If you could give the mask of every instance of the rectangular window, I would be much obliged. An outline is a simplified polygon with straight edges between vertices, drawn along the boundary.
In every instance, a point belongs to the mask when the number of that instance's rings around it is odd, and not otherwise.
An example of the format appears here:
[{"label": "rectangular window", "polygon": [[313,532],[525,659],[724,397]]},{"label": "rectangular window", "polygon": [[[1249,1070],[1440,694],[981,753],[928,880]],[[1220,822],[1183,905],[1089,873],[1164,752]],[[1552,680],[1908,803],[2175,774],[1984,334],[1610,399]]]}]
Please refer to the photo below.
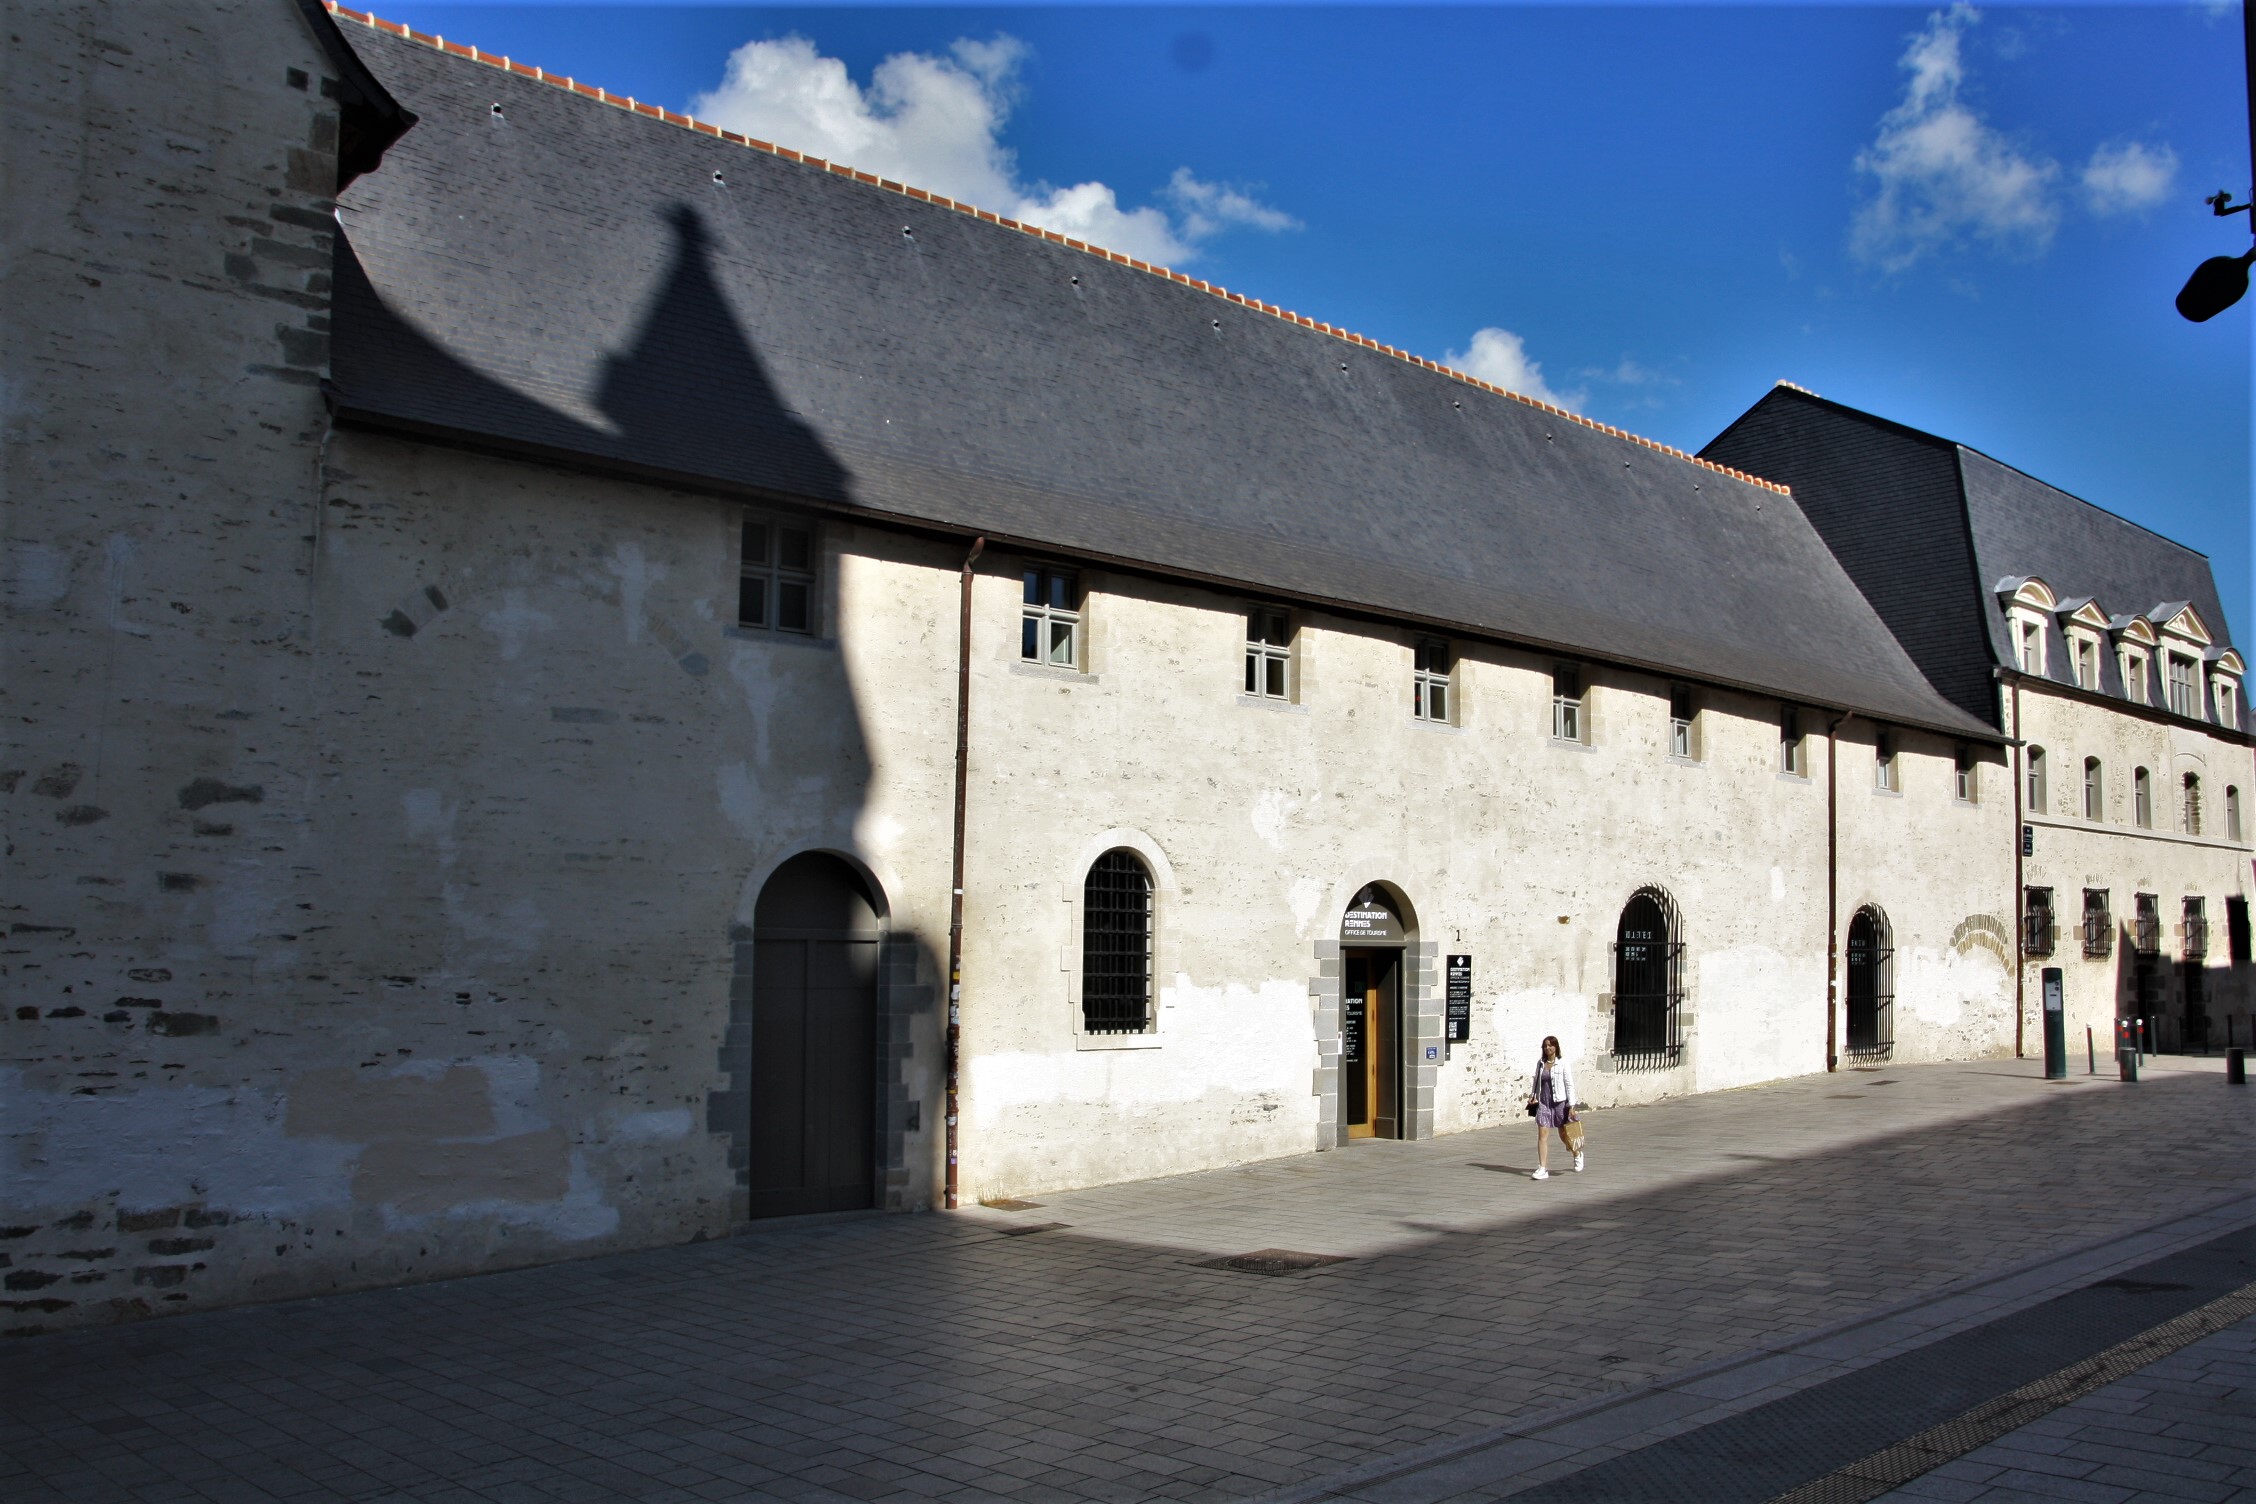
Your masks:
[{"label": "rectangular window", "polygon": [[2182,783],[2181,827],[2184,834],[2199,836],[2202,828],[2202,813],[2199,780],[2197,776],[2189,773],[2183,776]]},{"label": "rectangular window", "polygon": [[2189,896],[2183,899],[2183,957],[2188,960],[2200,960],[2206,956],[2208,945],[2205,899],[2197,896]]},{"label": "rectangular window", "polygon": [[2234,729],[2238,729],[2237,698],[2235,688],[2231,681],[2220,679],[2216,682],[2216,698],[2219,724]]},{"label": "rectangular window", "polygon": [[2088,638],[2078,637],[2075,641],[2075,673],[2078,686],[2089,691],[2097,691],[2099,687],[2099,654],[2097,644]]},{"label": "rectangular window", "polygon": [[2144,955],[2159,954],[2161,934],[2158,895],[2140,893],[2135,895],[2135,919],[2134,940],[2135,948]]},{"label": "rectangular window", "polygon": [[2053,892],[2049,887],[2028,887],[2024,891],[2023,930],[2023,951],[2030,956],[2049,956],[2054,950]]},{"label": "rectangular window", "polygon": [[1081,663],[1081,604],[1077,574],[1067,570],[1038,566],[1023,570],[1022,661],[1078,670]]},{"label": "rectangular window", "polygon": [[2143,654],[2127,652],[2123,654],[2122,668],[2126,697],[2135,703],[2145,705],[2148,701],[2146,678],[2146,660]]},{"label": "rectangular window", "polygon": [[2235,786],[2228,786],[2225,792],[2226,834],[2229,840],[2237,842],[2243,840],[2239,789]]},{"label": "rectangular window", "polygon": [[2251,961],[2251,929],[2249,900],[2243,896],[2230,896],[2225,899],[2228,934],[2229,959],[2234,966],[2248,965]]},{"label": "rectangular window", "polygon": [[1875,787],[1881,791],[1900,792],[1898,752],[1894,736],[1884,731],[1879,734],[1876,744],[1875,771]]},{"label": "rectangular window", "polygon": [[1779,770],[1784,774],[1796,777],[1806,776],[1806,751],[1799,713],[1795,708],[1788,707],[1781,710]]},{"label": "rectangular window", "polygon": [[2152,800],[2151,777],[2147,768],[2141,767],[2134,770],[2133,805],[2134,824],[2140,828],[2152,828]]},{"label": "rectangular window", "polygon": [[1249,610],[1245,670],[1244,691],[1248,696],[1284,700],[1290,699],[1290,667],[1292,636],[1291,612],[1282,608],[1257,606]]},{"label": "rectangular window", "polygon": [[2019,665],[2024,673],[2041,676],[2044,672],[2044,638],[2042,626],[2036,622],[2023,620],[2018,623]]},{"label": "rectangular window", "polygon": [[2196,668],[2193,659],[2177,654],[2170,654],[2166,656],[2167,670],[2167,688],[2169,707],[2174,713],[2191,718],[2199,715],[2199,700],[2196,690]]},{"label": "rectangular window", "polygon": [[2104,818],[2104,801],[2103,768],[2099,759],[2087,757],[2084,763],[2083,786],[2083,812],[2086,819],[2097,822]]},{"label": "rectangular window", "polygon": [[1451,718],[1452,656],[1449,644],[1438,639],[1422,639],[1417,642],[1414,653],[1413,696],[1413,714],[1417,719],[1447,724]]},{"label": "rectangular window", "polygon": [[2047,768],[2045,750],[2039,746],[2025,749],[2026,806],[2033,813],[2045,813],[2047,805]]},{"label": "rectangular window", "polygon": [[1568,664],[1556,664],[1553,670],[1553,738],[1579,743],[1586,740],[1587,724],[1582,677],[1579,667]]},{"label": "rectangular window", "polygon": [[1669,752],[1672,757],[1688,760],[1696,759],[1698,754],[1695,727],[1696,707],[1692,689],[1685,685],[1672,685],[1670,692],[1670,731]]},{"label": "rectangular window", "polygon": [[1978,796],[1978,784],[1976,764],[1970,747],[1960,745],[1954,753],[1954,796],[1960,803],[1976,803]]},{"label": "rectangular window", "polygon": [[814,603],[814,532],[808,527],[746,515],[742,524],[738,625],[811,635],[816,629]]},{"label": "rectangular window", "polygon": [[2083,953],[2088,958],[2105,957],[2112,952],[2113,924],[2107,890],[2087,889],[2083,890]]}]

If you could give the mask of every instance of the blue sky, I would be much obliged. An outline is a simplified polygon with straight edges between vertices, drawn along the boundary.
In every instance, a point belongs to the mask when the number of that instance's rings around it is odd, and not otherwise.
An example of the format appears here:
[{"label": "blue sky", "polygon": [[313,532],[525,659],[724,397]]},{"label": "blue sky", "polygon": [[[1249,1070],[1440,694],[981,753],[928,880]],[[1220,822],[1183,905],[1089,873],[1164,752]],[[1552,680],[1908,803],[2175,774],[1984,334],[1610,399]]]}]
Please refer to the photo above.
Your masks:
[{"label": "blue sky", "polygon": [[797,147],[1037,220],[1473,371],[1663,441],[1696,450],[1779,379],[1961,441],[2210,554],[2242,651],[2256,643],[2251,589],[2251,301],[2199,327],[2179,319],[2170,299],[2198,260],[2247,248],[2249,218],[2214,219],[2200,200],[2220,188],[2249,196],[2248,132],[2237,7],[2071,5],[2039,9],[1827,6],[999,7],[447,4],[375,0],[379,14]]}]

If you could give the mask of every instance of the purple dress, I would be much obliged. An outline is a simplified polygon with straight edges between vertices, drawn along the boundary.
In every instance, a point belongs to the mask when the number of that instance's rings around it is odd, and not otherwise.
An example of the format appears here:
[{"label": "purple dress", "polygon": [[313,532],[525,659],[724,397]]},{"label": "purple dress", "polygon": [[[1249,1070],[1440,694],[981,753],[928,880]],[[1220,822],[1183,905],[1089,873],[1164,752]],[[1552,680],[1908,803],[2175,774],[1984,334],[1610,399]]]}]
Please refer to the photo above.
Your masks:
[{"label": "purple dress", "polygon": [[1550,1065],[1539,1065],[1536,1082],[1537,1111],[1535,1120],[1539,1128],[1557,1129],[1568,1120],[1572,1104],[1555,1099]]}]

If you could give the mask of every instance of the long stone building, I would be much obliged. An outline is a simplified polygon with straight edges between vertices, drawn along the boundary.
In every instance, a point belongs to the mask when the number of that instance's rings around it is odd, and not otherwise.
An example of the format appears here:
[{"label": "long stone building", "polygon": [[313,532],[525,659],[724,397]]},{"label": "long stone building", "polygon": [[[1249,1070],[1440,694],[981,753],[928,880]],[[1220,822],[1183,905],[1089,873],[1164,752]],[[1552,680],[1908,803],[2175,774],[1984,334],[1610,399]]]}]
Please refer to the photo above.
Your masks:
[{"label": "long stone building", "polygon": [[[1871,1063],[2009,1054],[2030,1022],[2016,900],[2022,721],[1941,671],[1826,513],[1760,465],[1670,451],[1233,292],[311,0],[228,0],[195,11],[47,0],[19,8],[6,261],[8,991],[0,1095],[6,1329],[20,1332],[718,1236],[766,1215],[942,1206],[1515,1121],[1541,1036],[1561,1035],[1597,1108]],[[2172,555],[2187,612],[2157,621],[2149,588],[2026,549],[1998,564],[2062,593],[2001,604],[2077,631],[2073,591],[2144,618],[2163,654],[2198,635],[2205,696],[2238,674],[2204,565]],[[2054,769],[2090,753],[2177,780],[2184,750],[2230,811],[2249,761],[2238,701],[2203,698],[2208,718],[2106,707],[2154,750],[2046,729]],[[2247,842],[2220,813],[2186,849],[2211,866],[2107,877],[2110,893],[2244,895]],[[2049,668],[2015,676],[2026,717],[2101,713]]]}]

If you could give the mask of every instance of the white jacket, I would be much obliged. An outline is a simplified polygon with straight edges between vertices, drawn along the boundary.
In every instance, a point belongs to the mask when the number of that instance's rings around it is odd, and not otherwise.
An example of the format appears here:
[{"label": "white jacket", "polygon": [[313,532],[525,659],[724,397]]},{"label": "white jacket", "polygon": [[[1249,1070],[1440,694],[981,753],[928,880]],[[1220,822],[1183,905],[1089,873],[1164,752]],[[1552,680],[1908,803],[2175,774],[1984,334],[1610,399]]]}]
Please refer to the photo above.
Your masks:
[{"label": "white jacket", "polygon": [[[1572,1107],[1578,1100],[1573,1073],[1564,1056],[1550,1062],[1554,1100]],[[1531,1099],[1540,1101],[1538,1081],[1540,1070],[1540,1061],[1537,1074],[1531,1075],[1530,1094]]]}]

